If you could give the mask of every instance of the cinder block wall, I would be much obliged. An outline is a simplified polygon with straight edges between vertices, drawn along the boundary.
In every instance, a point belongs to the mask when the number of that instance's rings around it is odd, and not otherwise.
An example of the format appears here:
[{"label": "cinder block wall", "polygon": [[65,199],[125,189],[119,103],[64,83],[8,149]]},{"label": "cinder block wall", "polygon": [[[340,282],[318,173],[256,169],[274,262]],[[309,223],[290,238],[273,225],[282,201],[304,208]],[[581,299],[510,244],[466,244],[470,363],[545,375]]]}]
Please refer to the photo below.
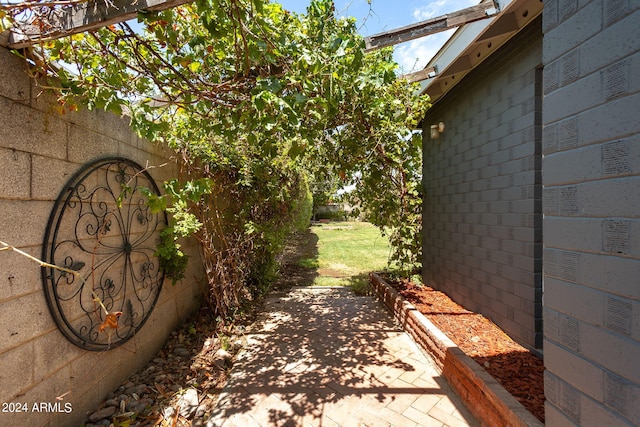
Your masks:
[{"label": "cinder block wall", "polygon": [[[167,279],[152,315],[136,336],[120,348],[102,352],[85,351],[68,342],[58,330],[49,312],[44,296],[39,265],[12,252],[0,252],[0,403],[26,403],[29,411],[25,413],[8,413],[0,410],[0,426],[51,426],[78,425],[99,402],[133,372],[144,366],[163,344],[171,331],[198,305],[200,290],[196,278],[203,278],[204,274],[194,242],[186,242],[187,249],[193,257],[186,280],[174,286]],[[76,113],[58,114],[54,97],[35,86],[25,72],[24,61],[0,47],[0,239],[37,257],[41,255],[45,230],[54,201],[70,177],[84,164],[96,158],[111,155],[123,156],[142,164],[159,165],[170,161],[167,167],[149,170],[155,179],[161,181],[175,175],[178,167],[169,160],[171,153],[140,139],[129,131],[127,121],[110,113],[82,111]],[[72,403],[71,413],[32,412],[33,403],[57,403],[56,396],[65,395],[62,401]]]},{"label": "cinder block wall", "polygon": [[[517,341],[530,348],[540,348],[542,343],[541,318],[541,259],[540,92],[542,46],[541,33],[541,20],[537,19],[476,69],[430,109],[424,120],[424,154],[423,165],[424,199],[423,274],[425,283],[446,293],[463,306],[487,316]],[[445,130],[436,141],[429,138],[429,127],[441,121],[445,124]]]},{"label": "cinder block wall", "polygon": [[548,426],[640,426],[640,2],[619,0],[577,1],[545,0],[543,16],[544,45],[543,160],[544,204],[544,285],[546,421]]}]

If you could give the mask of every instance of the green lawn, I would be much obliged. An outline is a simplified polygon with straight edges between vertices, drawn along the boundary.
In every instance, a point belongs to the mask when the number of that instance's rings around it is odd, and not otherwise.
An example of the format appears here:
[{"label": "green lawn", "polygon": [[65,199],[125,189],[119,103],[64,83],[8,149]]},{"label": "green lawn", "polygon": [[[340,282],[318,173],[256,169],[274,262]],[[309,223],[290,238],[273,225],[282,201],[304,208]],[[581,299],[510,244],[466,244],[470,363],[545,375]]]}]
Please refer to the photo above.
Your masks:
[{"label": "green lawn", "polygon": [[357,222],[331,222],[333,223],[311,226],[311,232],[317,236],[317,256],[300,260],[298,265],[312,269],[316,269],[317,275],[312,285],[317,286],[353,286],[357,292],[366,292],[367,274],[372,271],[378,271],[386,268],[389,251],[389,245],[386,237],[382,237],[379,230],[369,223]]}]

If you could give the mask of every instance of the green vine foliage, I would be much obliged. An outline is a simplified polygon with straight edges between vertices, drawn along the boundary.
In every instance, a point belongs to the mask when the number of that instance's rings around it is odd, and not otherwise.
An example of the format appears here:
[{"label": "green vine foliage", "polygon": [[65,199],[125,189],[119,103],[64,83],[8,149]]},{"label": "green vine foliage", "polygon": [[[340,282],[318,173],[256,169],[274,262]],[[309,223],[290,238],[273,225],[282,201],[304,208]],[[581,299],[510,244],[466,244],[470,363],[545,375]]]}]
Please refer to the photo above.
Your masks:
[{"label": "green vine foliage", "polygon": [[165,195],[159,196],[146,189],[142,189],[148,200],[148,204],[152,213],[165,211],[171,214],[171,220],[167,227],[160,232],[160,241],[155,254],[158,258],[161,270],[172,280],[174,285],[180,280],[184,278],[189,258],[181,249],[179,239],[195,234],[203,225],[190,208],[191,204],[199,202],[204,195],[211,193],[212,181],[206,178],[200,179],[181,183],[175,178],[164,183]]},{"label": "green vine foliage", "polygon": [[177,238],[172,227],[167,227],[160,232],[160,242],[157,247],[155,254],[159,260],[160,269],[171,279],[174,285],[180,280],[184,278],[188,264],[189,256],[184,253],[181,249],[181,245],[177,242]]},{"label": "green vine foliage", "polygon": [[[74,110],[76,103],[130,115],[131,125],[141,136],[173,148],[180,157],[186,184],[171,183],[166,189],[171,198],[153,202],[171,209],[174,237],[167,236],[165,249],[176,266],[182,261],[178,252],[169,252],[170,241],[194,231],[200,240],[211,290],[211,305],[223,317],[246,299],[265,290],[276,271],[275,257],[290,230],[307,224],[312,203],[308,183],[331,177],[343,184],[356,183],[356,190],[351,194],[372,221],[391,236],[395,260],[414,269],[419,261],[420,135],[413,132],[429,105],[427,98],[416,95],[417,86],[397,78],[390,48],[366,54],[353,19],[335,19],[332,0],[312,0],[305,15],[286,12],[279,4],[261,0],[202,0],[162,12],[139,14],[142,31],[134,31],[127,23],[47,43],[42,56],[71,66],[59,68],[56,77],[61,84],[61,105]],[[189,184],[209,182],[207,191],[191,191]]]}]

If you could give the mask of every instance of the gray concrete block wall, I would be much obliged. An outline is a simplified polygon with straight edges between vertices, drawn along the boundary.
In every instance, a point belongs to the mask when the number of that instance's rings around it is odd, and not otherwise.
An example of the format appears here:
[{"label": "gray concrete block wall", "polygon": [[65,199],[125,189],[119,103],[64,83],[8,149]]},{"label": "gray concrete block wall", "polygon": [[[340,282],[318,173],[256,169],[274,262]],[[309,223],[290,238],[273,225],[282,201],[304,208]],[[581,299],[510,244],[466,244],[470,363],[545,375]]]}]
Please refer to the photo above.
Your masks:
[{"label": "gray concrete block wall", "polygon": [[[424,127],[424,245],[423,274],[425,283],[445,292],[465,307],[487,316],[518,342],[530,348],[540,348],[542,344],[541,312],[541,213],[540,140],[541,78],[542,45],[541,22],[539,18],[483,63],[429,110],[423,123]],[[441,121],[447,126],[439,139],[430,140],[428,127]]]},{"label": "gray concrete block wall", "polygon": [[[95,409],[98,403],[132,373],[145,365],[162,345],[170,333],[199,303],[200,289],[196,280],[186,280],[174,286],[167,279],[152,315],[140,331],[122,347],[104,352],[85,351],[68,342],[57,328],[49,312],[44,295],[39,265],[13,252],[0,252],[0,398],[0,403],[19,402],[25,403],[56,402],[56,397],[68,393],[63,401],[72,403],[72,413],[33,413],[11,414],[0,412],[0,426],[79,425],[89,411]],[[126,120],[112,114],[84,110],[60,115],[53,95],[38,88],[28,77],[23,60],[0,47],[0,162],[2,166],[0,185],[0,239],[9,243],[37,257],[41,255],[45,230],[54,201],[68,180],[81,166],[98,157],[120,155],[142,164],[159,165],[169,162],[168,166],[149,170],[158,183],[177,174],[177,165],[169,160],[172,152],[140,139],[130,131]],[[193,257],[186,277],[203,279],[204,273],[195,241],[187,241],[182,245]]]},{"label": "gray concrete block wall", "polygon": [[636,0],[547,0],[544,6],[543,19],[544,39],[543,52],[544,70],[543,133],[544,287],[546,424],[552,426],[625,426],[640,425],[640,369],[638,363],[640,352],[640,119],[640,3]]}]

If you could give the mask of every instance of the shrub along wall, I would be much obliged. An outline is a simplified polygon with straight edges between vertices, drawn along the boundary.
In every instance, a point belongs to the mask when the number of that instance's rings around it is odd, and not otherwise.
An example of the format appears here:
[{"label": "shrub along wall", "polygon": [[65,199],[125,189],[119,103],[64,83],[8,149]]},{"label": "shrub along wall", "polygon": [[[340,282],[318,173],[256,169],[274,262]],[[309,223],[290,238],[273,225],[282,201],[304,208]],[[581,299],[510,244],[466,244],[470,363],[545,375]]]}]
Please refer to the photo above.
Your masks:
[{"label": "shrub along wall", "polygon": [[[195,241],[188,241],[182,246],[192,257],[186,279],[174,286],[167,279],[154,309],[146,323],[135,336],[120,347],[100,352],[83,350],[69,342],[58,329],[49,311],[44,294],[40,266],[12,251],[0,252],[0,379],[0,401],[6,410],[28,409],[26,413],[8,413],[0,410],[0,426],[76,425],[112,390],[132,373],[146,364],[161,346],[175,326],[197,307],[204,275]],[[126,119],[102,112],[82,111],[61,113],[54,96],[34,84],[27,74],[24,61],[0,47],[0,161],[2,168],[0,183],[0,239],[40,258],[46,226],[56,198],[70,178],[85,164],[100,157],[121,156],[143,165],[168,165],[148,171],[158,183],[178,174],[177,165],[170,160],[171,152],[139,138],[131,132]],[[40,407],[41,402],[46,404],[41,412],[34,411],[34,403]]]}]

